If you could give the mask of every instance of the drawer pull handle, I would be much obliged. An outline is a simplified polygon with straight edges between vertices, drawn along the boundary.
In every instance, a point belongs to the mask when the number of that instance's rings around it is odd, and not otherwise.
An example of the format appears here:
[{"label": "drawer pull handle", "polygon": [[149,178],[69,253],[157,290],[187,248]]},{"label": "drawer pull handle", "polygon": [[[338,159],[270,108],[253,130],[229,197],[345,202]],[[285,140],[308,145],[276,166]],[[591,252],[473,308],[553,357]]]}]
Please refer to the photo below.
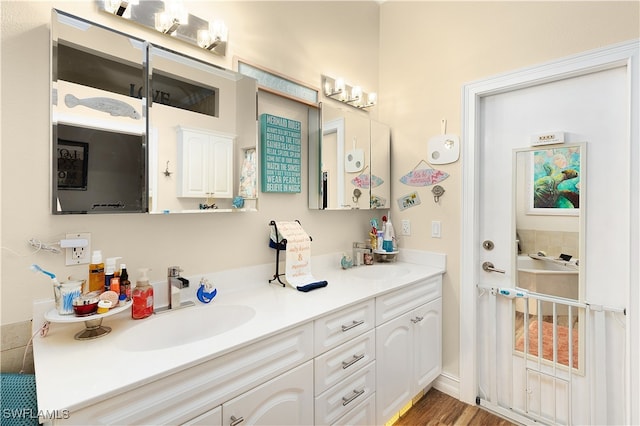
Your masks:
[{"label": "drawer pull handle", "polygon": [[345,406],[347,405],[363,394],[364,394],[365,390],[363,389],[359,391],[355,389],[354,388],[353,393],[350,397],[342,397],[343,401],[342,405]]},{"label": "drawer pull handle", "polygon": [[352,324],[348,325],[342,325],[342,331],[344,332],[349,330],[360,325],[364,324],[364,320],[360,320],[360,321],[353,320]]},{"label": "drawer pull handle", "polygon": [[342,368],[345,369],[356,363],[358,361],[364,358],[366,356],[363,354],[359,355],[353,355],[353,357],[351,360],[342,362]]},{"label": "drawer pull handle", "polygon": [[425,317],[418,316],[415,318],[410,320],[414,323],[417,323],[423,320],[424,318]]},{"label": "drawer pull handle", "polygon": [[231,416],[230,419],[231,421],[230,426],[235,426],[239,424],[244,421],[244,418],[242,417],[236,418],[235,416]]}]

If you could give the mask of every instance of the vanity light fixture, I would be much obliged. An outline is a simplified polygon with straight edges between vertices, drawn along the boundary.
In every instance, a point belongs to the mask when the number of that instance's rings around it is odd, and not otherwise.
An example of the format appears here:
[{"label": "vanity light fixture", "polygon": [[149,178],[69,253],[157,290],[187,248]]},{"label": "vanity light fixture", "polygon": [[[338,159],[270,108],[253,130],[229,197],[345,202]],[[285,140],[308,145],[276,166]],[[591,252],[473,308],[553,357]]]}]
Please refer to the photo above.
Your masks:
[{"label": "vanity light fixture", "polygon": [[131,15],[131,6],[139,4],[139,0],[104,0],[104,9],[108,12],[125,18],[130,19]]},{"label": "vanity light fixture", "polygon": [[168,0],[164,2],[165,10],[155,14],[155,28],[160,32],[173,36],[180,25],[188,25],[189,19],[189,14],[180,0],[174,0],[170,1]]},{"label": "vanity light fixture", "polygon": [[214,49],[222,43],[227,41],[228,30],[224,22],[220,20],[216,20],[212,23],[209,23],[209,28],[198,30],[197,35],[197,42],[199,46],[205,49],[210,50]]},{"label": "vanity light fixture", "polygon": [[228,29],[222,20],[209,21],[193,15],[188,12],[182,0],[95,0],[100,9],[112,15],[118,16],[176,38],[191,44],[196,45],[220,56],[224,56],[226,52]]},{"label": "vanity light fixture", "polygon": [[334,78],[322,75],[322,85],[325,96],[359,109],[365,109],[373,106],[377,104],[377,94],[373,92],[369,93],[363,91],[361,87],[357,85],[351,86],[346,84],[342,78]]}]

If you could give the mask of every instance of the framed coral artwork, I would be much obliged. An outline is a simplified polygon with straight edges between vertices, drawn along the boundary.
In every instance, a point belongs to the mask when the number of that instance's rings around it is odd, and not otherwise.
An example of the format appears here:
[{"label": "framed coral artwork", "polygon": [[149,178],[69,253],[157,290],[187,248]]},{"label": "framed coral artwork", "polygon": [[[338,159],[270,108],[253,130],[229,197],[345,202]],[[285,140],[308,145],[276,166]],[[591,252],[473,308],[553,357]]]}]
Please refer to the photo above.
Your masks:
[{"label": "framed coral artwork", "polygon": [[530,180],[529,185],[528,214],[559,215],[579,215],[579,211],[581,199],[582,167],[584,153],[582,145],[572,145],[559,147],[547,148],[531,151],[531,160],[529,164],[529,172]]}]

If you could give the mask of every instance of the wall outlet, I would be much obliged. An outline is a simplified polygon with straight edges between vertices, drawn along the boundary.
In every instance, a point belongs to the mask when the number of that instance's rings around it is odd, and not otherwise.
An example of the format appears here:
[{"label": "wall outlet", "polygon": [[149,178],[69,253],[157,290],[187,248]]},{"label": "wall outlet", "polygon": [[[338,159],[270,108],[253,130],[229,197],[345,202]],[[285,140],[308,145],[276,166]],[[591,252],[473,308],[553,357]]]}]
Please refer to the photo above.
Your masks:
[{"label": "wall outlet", "polygon": [[410,220],[406,220],[406,219],[401,221],[401,234],[407,236],[411,235],[411,229]]},{"label": "wall outlet", "polygon": [[66,240],[72,240],[81,239],[87,242],[86,246],[80,247],[70,247],[66,248],[66,260],[65,262],[66,266],[76,265],[83,264],[89,264],[91,257],[91,246],[90,248],[91,234],[89,233],[74,233],[72,234],[66,234]]}]

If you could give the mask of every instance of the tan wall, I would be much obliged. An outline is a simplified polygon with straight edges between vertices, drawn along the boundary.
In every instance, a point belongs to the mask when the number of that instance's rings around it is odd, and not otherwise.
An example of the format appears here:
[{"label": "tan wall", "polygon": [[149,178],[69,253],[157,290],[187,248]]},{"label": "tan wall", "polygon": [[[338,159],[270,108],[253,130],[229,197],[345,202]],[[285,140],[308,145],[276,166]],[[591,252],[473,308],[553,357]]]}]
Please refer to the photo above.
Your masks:
[{"label": "tan wall", "polygon": [[[366,239],[370,215],[365,212],[321,212],[308,210],[306,152],[303,147],[303,191],[298,194],[259,194],[259,212],[242,214],[145,215],[51,216],[49,202],[49,122],[49,33],[52,7],[157,43],[227,68],[233,68],[233,55],[319,88],[322,73],[358,80],[364,88],[378,87],[377,57],[379,6],[374,2],[334,3],[281,2],[186,2],[193,15],[210,19],[214,16],[224,19],[229,29],[229,47],[226,57],[219,57],[193,46],[98,11],[96,1],[73,2],[52,2],[36,1],[0,2],[2,47],[1,54],[1,174],[2,182],[1,324],[10,326],[3,329],[3,350],[24,345],[28,339],[4,339],[15,330],[27,330],[34,299],[52,298],[49,280],[28,271],[29,264],[36,263],[60,276],[87,274],[87,266],[64,267],[64,256],[43,252],[32,254],[26,240],[34,237],[46,242],[58,241],[70,232],[92,232],[92,249],[102,249],[104,257],[121,256],[135,279],[137,267],[151,267],[151,280],[163,280],[168,266],[179,264],[187,275],[274,261],[274,251],[268,247],[269,221],[299,219],[312,238],[314,255],[351,249],[351,242]],[[2,371],[15,371],[20,365],[5,365],[9,352],[3,352]],[[327,31],[326,22],[331,22],[335,29]]]},{"label": "tan wall", "polygon": [[[461,91],[464,84],[492,76],[615,43],[640,37],[639,2],[400,2],[392,1],[381,4],[380,79],[380,116],[392,128],[392,167],[394,199],[416,189],[399,183],[397,179],[412,169],[420,159],[427,157],[427,142],[430,137],[440,134],[440,119],[447,119],[447,132],[461,135]],[[441,184],[447,192],[435,204],[429,187],[417,188],[422,204],[404,211],[392,210],[393,224],[399,229],[401,219],[411,219],[411,236],[402,238],[401,246],[447,253],[447,267],[443,291],[443,370],[455,377],[459,376],[460,276],[461,200],[462,169],[460,161],[438,167],[451,175]],[[430,238],[432,220],[442,221],[442,239]]]}]

